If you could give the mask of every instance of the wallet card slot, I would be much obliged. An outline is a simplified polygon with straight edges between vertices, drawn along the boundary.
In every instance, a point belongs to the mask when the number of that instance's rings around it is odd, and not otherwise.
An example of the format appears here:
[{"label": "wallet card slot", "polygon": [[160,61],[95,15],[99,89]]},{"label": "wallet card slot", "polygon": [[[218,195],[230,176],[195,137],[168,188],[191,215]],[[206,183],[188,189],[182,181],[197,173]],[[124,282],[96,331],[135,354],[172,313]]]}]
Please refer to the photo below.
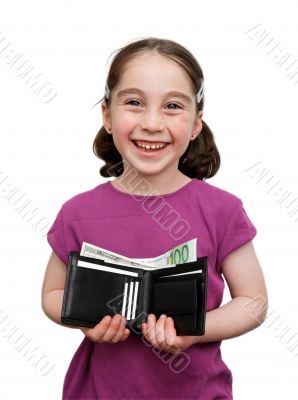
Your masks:
[{"label": "wallet card slot", "polygon": [[127,279],[124,279],[124,286],[123,297],[122,308],[121,315],[124,316],[125,316],[126,305],[127,301],[128,285]]},{"label": "wallet card slot", "polygon": [[188,275],[196,273],[203,273],[203,271],[201,268],[200,270],[196,270],[187,272],[177,273],[178,274],[164,275],[160,276],[159,279],[167,278],[168,277],[172,277]]},{"label": "wallet card slot", "polygon": [[127,316],[127,320],[130,320],[131,318],[132,301],[134,287],[134,283],[135,282],[131,281],[129,283],[129,290],[128,301]]},{"label": "wallet card slot", "polygon": [[136,277],[138,276],[138,272],[128,271],[120,268],[120,265],[119,268],[120,269],[107,266],[102,266],[104,265],[97,264],[90,262],[79,260],[78,259],[77,266],[80,267],[88,268],[92,269],[109,272],[118,274]]},{"label": "wallet card slot", "polygon": [[95,324],[101,320],[105,315],[109,315],[121,313],[123,297],[124,280],[131,278],[123,275],[110,274],[105,271],[99,271],[92,269],[74,267],[65,287],[65,296],[64,305],[62,311],[62,317],[65,319],[91,322]]},{"label": "wallet card slot", "polygon": [[121,315],[125,316],[127,320],[130,320],[135,319],[136,312],[137,308],[139,289],[140,282],[127,277],[124,282],[123,298],[122,311]]},{"label": "wallet card slot", "polygon": [[137,306],[138,294],[139,287],[139,283],[137,280],[135,283],[135,287],[133,301],[132,315],[132,319],[136,319],[135,318]]}]

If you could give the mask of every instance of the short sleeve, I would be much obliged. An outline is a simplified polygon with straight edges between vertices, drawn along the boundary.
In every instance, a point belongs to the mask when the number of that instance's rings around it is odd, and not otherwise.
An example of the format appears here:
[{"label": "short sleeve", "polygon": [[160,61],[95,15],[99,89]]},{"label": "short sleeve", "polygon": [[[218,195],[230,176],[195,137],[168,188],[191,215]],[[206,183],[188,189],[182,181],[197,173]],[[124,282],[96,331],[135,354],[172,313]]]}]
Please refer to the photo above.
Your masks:
[{"label": "short sleeve", "polygon": [[225,231],[218,249],[217,258],[217,268],[220,272],[221,265],[224,260],[228,254],[250,241],[256,236],[257,230],[256,228],[248,216],[243,206],[243,202],[238,198],[236,204],[228,221]]},{"label": "short sleeve", "polygon": [[62,208],[61,208],[47,234],[47,240],[53,250],[65,265],[67,265],[68,261],[68,257],[66,248],[65,244],[65,240],[63,232]]}]

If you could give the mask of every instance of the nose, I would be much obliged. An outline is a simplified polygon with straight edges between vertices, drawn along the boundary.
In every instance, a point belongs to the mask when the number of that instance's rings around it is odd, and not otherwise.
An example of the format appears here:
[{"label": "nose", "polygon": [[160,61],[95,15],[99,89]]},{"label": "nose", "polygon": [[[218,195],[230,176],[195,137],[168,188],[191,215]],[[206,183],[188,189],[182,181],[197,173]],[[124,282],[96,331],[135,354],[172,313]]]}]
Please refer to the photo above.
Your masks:
[{"label": "nose", "polygon": [[142,129],[142,130],[147,131],[153,132],[162,131],[164,128],[163,116],[162,116],[160,111],[158,110],[150,109],[146,109],[142,114],[140,121],[140,125]]}]

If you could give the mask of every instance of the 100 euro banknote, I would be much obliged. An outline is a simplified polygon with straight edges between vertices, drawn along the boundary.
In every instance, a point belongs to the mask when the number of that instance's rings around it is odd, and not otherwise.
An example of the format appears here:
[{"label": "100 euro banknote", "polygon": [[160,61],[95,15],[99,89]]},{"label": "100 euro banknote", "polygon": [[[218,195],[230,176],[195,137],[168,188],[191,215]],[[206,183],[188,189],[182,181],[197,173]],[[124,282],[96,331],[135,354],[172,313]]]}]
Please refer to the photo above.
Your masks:
[{"label": "100 euro banknote", "polygon": [[157,268],[175,265],[181,263],[196,261],[197,255],[197,238],[194,238],[173,248],[158,257],[138,259],[139,258],[129,258],[122,255],[83,241],[80,255],[90,257],[101,259],[107,262],[111,262],[120,265],[125,265],[137,267]]}]

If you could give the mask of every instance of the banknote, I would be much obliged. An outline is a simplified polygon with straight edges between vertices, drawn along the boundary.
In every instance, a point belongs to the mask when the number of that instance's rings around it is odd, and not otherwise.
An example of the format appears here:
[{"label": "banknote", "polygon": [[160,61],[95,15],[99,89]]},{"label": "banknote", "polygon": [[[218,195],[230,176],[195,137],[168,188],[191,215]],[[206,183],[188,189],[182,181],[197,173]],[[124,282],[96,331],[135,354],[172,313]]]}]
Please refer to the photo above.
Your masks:
[{"label": "banknote", "polygon": [[173,248],[158,257],[138,259],[139,258],[129,258],[122,255],[89,243],[83,241],[80,255],[91,257],[114,263],[120,265],[125,265],[137,267],[145,267],[154,269],[159,267],[173,266],[180,263],[185,263],[187,262],[196,261],[197,253],[197,238],[194,238]]},{"label": "banknote", "polygon": [[132,259],[111,251],[105,249],[83,241],[82,245],[80,255],[94,258],[101,259],[107,262],[111,262],[120,265],[126,265],[138,267],[139,266],[143,266],[143,264],[139,262],[136,262]]},{"label": "banknote", "polygon": [[134,261],[139,262],[145,265],[160,266],[164,266],[174,264],[185,263],[189,262],[196,261],[197,257],[197,238],[194,238],[173,248],[172,249],[157,257],[140,259],[136,258],[133,259]]}]

